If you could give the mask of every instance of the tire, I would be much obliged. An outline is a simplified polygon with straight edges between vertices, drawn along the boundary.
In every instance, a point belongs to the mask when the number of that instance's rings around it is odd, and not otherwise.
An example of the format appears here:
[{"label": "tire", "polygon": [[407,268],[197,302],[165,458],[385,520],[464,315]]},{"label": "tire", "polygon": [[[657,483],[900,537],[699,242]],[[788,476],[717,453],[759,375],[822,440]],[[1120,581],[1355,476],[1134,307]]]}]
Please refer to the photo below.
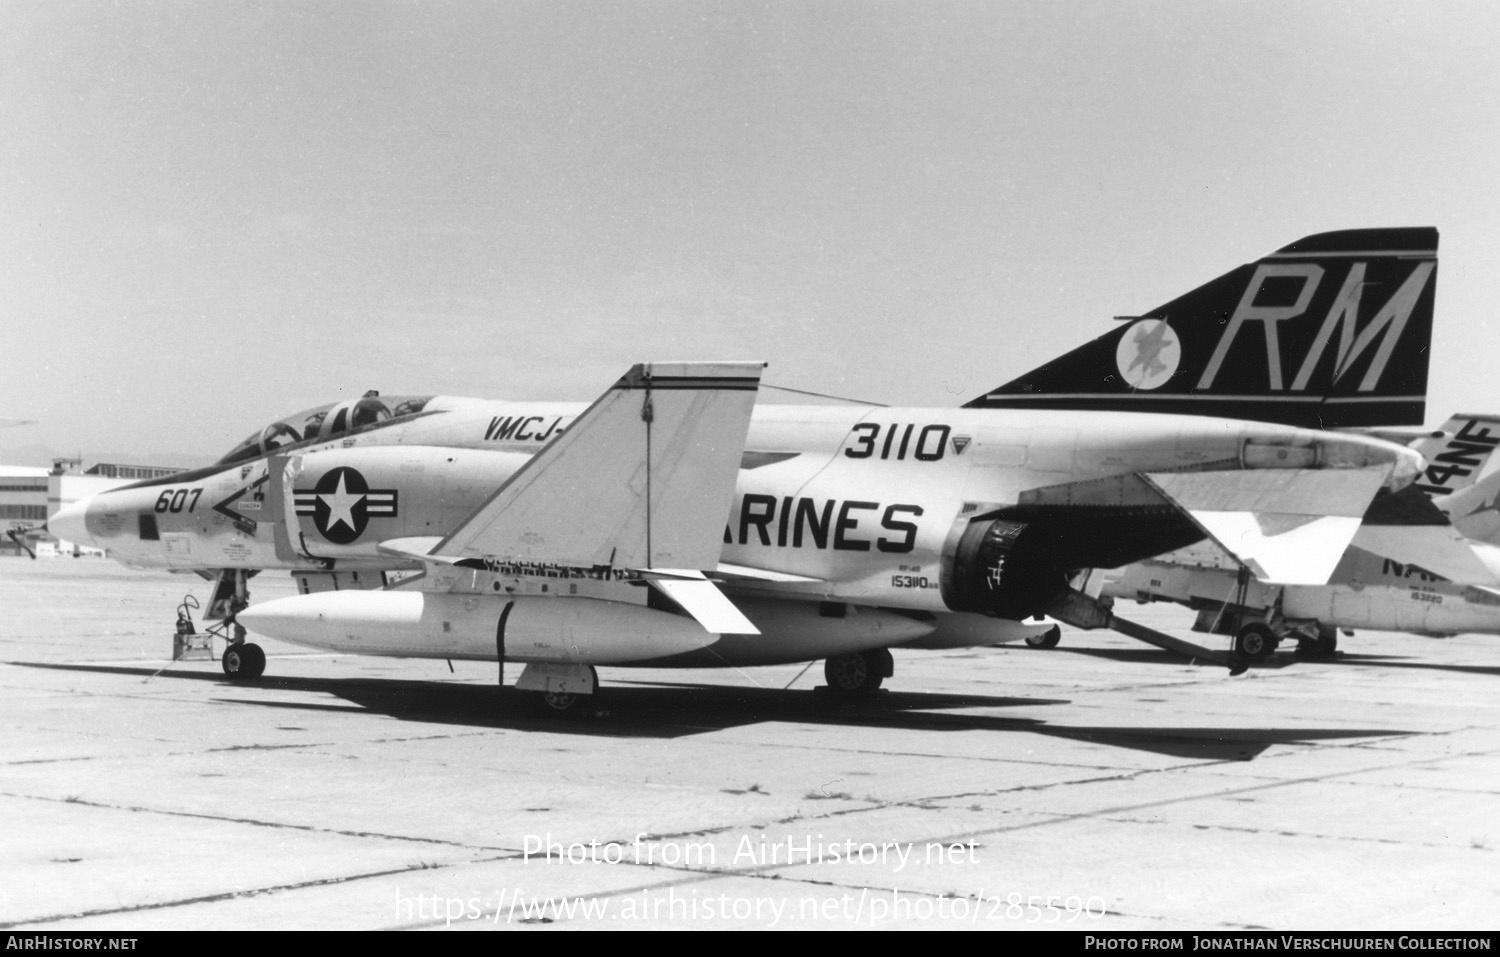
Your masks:
[{"label": "tire", "polygon": [[258,678],[264,673],[266,660],[263,648],[253,643],[237,643],[227,646],[221,658],[221,664],[225,674],[232,680],[246,681]]},{"label": "tire", "polygon": [[1253,622],[1241,628],[1234,638],[1234,650],[1243,657],[1253,660],[1260,660],[1270,657],[1275,650],[1279,641],[1274,631],[1266,624],[1259,622]]},{"label": "tire", "polygon": [[884,676],[878,662],[871,653],[855,653],[830,657],[825,662],[825,678],[829,689],[837,694],[845,696],[859,696],[871,694],[881,687]]},{"label": "tire", "polygon": [[253,643],[247,643],[242,646],[242,654],[246,660],[246,677],[252,679],[261,677],[264,673],[266,665],[266,656],[261,646]]},{"label": "tire", "polygon": [[584,709],[584,702],[589,696],[564,692],[539,692],[537,698],[542,711],[546,714],[556,716],[570,716],[580,714]]},{"label": "tire", "polygon": [[1060,643],[1061,637],[1060,626],[1055,625],[1041,634],[1029,636],[1025,639],[1025,643],[1028,647],[1038,649],[1048,649],[1055,648]]},{"label": "tire", "polygon": [[1306,639],[1299,641],[1297,652],[1299,658],[1311,660],[1326,660],[1334,658],[1337,648],[1337,631],[1323,631],[1316,639]]}]

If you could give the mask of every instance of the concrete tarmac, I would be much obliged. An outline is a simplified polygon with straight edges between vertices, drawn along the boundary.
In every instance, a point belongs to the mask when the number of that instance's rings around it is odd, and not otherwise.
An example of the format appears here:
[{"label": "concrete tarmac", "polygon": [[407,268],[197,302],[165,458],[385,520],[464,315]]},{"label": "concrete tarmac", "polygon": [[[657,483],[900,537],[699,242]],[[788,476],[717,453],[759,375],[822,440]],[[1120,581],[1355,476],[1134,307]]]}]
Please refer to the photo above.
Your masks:
[{"label": "concrete tarmac", "polygon": [[[185,592],[208,598],[201,579],[127,570],[102,559],[0,560],[0,928],[34,930],[178,929],[939,928],[1110,930],[1466,930],[1494,928],[1500,908],[1500,647],[1490,635],[1437,640],[1371,632],[1344,639],[1335,661],[1299,662],[1287,651],[1240,678],[1107,633],[1068,631],[1057,650],[895,651],[896,674],[873,700],[849,704],[820,691],[822,665],[711,671],[601,669],[603,713],[580,720],[543,717],[524,694],[497,691],[495,665],[334,656],[267,641],[267,676],[252,685],[227,681],[216,661],[169,662],[174,608]],[[1120,614],[1192,639],[1188,614],[1165,606],[1120,606]],[[257,601],[292,593],[285,573],[266,573],[251,583]]]}]

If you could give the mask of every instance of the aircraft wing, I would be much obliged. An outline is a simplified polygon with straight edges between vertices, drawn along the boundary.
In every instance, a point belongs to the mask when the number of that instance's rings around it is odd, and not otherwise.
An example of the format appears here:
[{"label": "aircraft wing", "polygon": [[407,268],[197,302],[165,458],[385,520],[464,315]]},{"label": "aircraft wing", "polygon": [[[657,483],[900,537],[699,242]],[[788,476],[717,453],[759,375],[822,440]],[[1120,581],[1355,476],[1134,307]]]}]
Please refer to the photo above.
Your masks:
[{"label": "aircraft wing", "polygon": [[[700,572],[718,566],[724,517],[730,506],[763,363],[722,362],[718,363],[654,363],[637,365],[519,470],[455,530],[427,550],[426,560],[454,563],[475,560],[501,564],[631,569],[713,632],[757,634],[755,627]],[[428,542],[408,540],[387,545],[394,554]]]},{"label": "aircraft wing", "polygon": [[716,575],[724,580],[787,584],[796,584],[821,583],[822,579],[723,562],[721,560],[716,567]]},{"label": "aircraft wing", "polygon": [[724,517],[730,504],[763,364],[741,363],[657,363],[636,365],[431,551],[435,554],[513,562],[637,568],[659,567],[709,569],[718,565]]},{"label": "aircraft wing", "polygon": [[1164,496],[1185,511],[1211,539],[1245,565],[1258,579],[1283,584],[1324,585],[1360,528],[1362,516],[1385,480],[1385,468],[1312,470],[1255,469],[1229,473],[1216,472],[1146,473],[1142,476]]}]

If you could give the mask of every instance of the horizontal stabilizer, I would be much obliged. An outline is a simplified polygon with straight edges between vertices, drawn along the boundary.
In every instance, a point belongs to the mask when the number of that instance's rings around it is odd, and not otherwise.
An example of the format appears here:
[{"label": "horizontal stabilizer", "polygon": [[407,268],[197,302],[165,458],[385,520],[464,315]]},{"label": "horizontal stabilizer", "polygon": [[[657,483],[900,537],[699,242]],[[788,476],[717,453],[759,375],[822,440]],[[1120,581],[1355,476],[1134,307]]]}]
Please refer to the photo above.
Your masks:
[{"label": "horizontal stabilizer", "polygon": [[1474,546],[1459,529],[1450,524],[1449,517],[1414,484],[1397,492],[1377,498],[1367,512],[1353,544],[1361,549],[1406,565],[1413,565],[1453,581],[1467,584],[1492,585],[1497,583],[1495,576],[1476,552]]},{"label": "horizontal stabilizer", "polygon": [[1435,503],[1461,533],[1468,538],[1493,544],[1500,544],[1500,472],[1493,472],[1476,483],[1450,495],[1438,499]]},{"label": "horizontal stabilizer", "polygon": [[678,605],[702,625],[707,631],[718,634],[738,634],[759,635],[759,631],[719,589],[699,572],[688,570],[646,569],[647,580],[650,585]]},{"label": "horizontal stabilizer", "polygon": [[[1497,582],[1500,582],[1500,548],[1490,544],[1478,542],[1470,542],[1471,548],[1476,556]],[[1487,583],[1477,587],[1488,593],[1500,595],[1500,588]]]},{"label": "horizontal stabilizer", "polygon": [[1385,479],[1385,468],[1316,470],[1257,469],[1230,473],[1151,473],[1143,476],[1168,498],[1185,511],[1208,536],[1246,566],[1259,580],[1282,584],[1325,585],[1360,526],[1361,518]]},{"label": "horizontal stabilizer", "polygon": [[1475,552],[1474,547],[1451,527],[1424,526],[1420,527],[1378,526],[1362,525],[1352,541],[1354,546],[1405,565],[1413,565],[1452,581],[1464,584],[1493,585],[1497,583],[1495,576]]}]

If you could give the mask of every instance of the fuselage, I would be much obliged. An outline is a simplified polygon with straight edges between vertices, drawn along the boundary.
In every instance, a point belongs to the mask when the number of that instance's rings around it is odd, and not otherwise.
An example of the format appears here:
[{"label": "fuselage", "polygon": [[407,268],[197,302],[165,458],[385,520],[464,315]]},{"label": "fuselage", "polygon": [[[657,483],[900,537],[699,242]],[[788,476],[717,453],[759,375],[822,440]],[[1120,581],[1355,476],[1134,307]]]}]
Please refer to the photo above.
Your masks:
[{"label": "fuselage", "polygon": [[[1401,563],[1358,548],[1348,549],[1327,586],[1280,586],[1251,581],[1240,584],[1234,569],[1185,561],[1167,562],[1147,561],[1107,574],[1103,593],[1112,597],[1142,601],[1171,601],[1210,612],[1240,598],[1249,618],[1276,616],[1290,625],[1309,623],[1333,628],[1390,631],[1436,636],[1470,633],[1500,634],[1500,591],[1450,581],[1414,565]],[[1235,620],[1233,611],[1224,611],[1229,623]]]},{"label": "fuselage", "polygon": [[[1409,482],[1421,463],[1414,452],[1376,439],[1266,424],[1192,416],[973,409],[761,405],[755,409],[723,538],[722,562],[809,581],[745,579],[736,588],[934,611],[951,608],[942,580],[952,576],[956,533],[975,516],[990,513],[1048,528],[1060,546],[1054,562],[1066,567],[1117,566],[1201,539],[1202,532],[1175,510],[1110,481],[1135,473],[1290,467],[1387,468],[1390,488]],[[381,541],[443,536],[486,500],[507,478],[583,410],[584,405],[435,397],[422,400],[415,413],[373,422],[271,448],[257,448],[254,435],[227,463],[102,493],[56,516],[51,525],[60,536],[96,545],[127,565],[190,569],[375,570],[415,566],[377,550]],[[588,522],[587,502],[580,502],[579,522]],[[257,433],[277,441],[276,427]]]}]

